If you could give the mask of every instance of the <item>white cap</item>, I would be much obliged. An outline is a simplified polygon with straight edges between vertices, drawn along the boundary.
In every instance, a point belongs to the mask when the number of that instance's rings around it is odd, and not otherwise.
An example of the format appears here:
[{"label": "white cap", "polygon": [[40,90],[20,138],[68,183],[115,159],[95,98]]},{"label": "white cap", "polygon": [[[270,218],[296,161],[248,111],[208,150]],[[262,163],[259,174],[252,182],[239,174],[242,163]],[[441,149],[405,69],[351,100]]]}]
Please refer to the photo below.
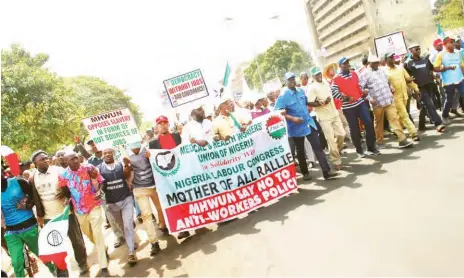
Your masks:
[{"label": "white cap", "polygon": [[372,54],[368,56],[368,61],[369,63],[376,62],[380,62],[380,60],[378,56],[374,55],[373,56]]}]

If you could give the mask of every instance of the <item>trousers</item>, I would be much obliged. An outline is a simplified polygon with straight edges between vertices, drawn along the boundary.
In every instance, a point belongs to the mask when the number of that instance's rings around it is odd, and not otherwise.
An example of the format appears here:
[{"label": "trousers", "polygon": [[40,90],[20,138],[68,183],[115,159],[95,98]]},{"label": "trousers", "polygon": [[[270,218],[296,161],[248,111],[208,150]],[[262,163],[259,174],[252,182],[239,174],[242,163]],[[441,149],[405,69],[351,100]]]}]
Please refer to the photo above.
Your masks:
[{"label": "trousers", "polygon": [[376,149],[375,142],[375,138],[373,124],[369,111],[367,104],[364,102],[357,106],[343,110],[343,114],[344,114],[348,122],[350,130],[352,141],[356,149],[357,153],[363,153],[361,141],[361,136],[360,129],[358,123],[358,119],[361,120],[365,127],[366,141],[368,150],[372,151]]},{"label": "trousers", "polygon": [[377,144],[382,144],[384,136],[384,124],[385,114],[392,130],[397,136],[399,143],[407,138],[406,137],[403,132],[400,124],[398,118],[398,113],[395,104],[392,104],[384,107],[376,107],[373,109],[374,117],[374,124]]},{"label": "trousers", "polygon": [[158,219],[160,228],[165,228],[166,226],[162,208],[155,188],[134,188],[134,193],[135,197],[140,209],[143,222],[145,226],[148,237],[150,243],[154,243],[158,241],[158,235],[157,230],[155,224],[156,224],[152,217],[152,208],[150,203],[150,199],[152,201],[157,211]]},{"label": "trousers", "polygon": [[130,255],[134,253],[135,248],[135,233],[133,224],[134,214],[134,200],[133,196],[127,196],[124,200],[114,203],[107,203],[106,206],[107,212],[112,215],[115,221],[115,225],[117,225],[119,229],[124,231],[124,237],[126,241]]},{"label": "trousers", "polygon": [[408,99],[407,95],[401,93],[397,94],[396,95],[396,91],[394,97],[395,104],[397,111],[399,120],[408,131],[412,137],[416,136],[417,134],[417,130],[412,121],[409,114],[407,109]]},{"label": "trousers", "polygon": [[336,165],[341,165],[341,159],[340,152],[341,152],[346,134],[345,130],[344,130],[342,122],[339,116],[337,116],[331,119],[321,120],[320,124],[324,132],[329,151],[329,157],[332,163]]},{"label": "trousers", "polygon": [[309,135],[301,137],[291,137],[294,141],[296,147],[298,160],[299,160],[299,164],[302,174],[308,174],[309,172],[305,157],[305,150],[304,146],[305,138],[307,138],[320,165],[323,172],[328,172],[331,170],[324,152],[321,147],[319,139],[317,130],[311,127],[311,132]]},{"label": "trousers", "polygon": [[[442,117],[444,118],[448,118],[450,110],[454,107],[453,106],[454,101],[457,105],[453,108],[456,108],[459,100],[460,92],[460,84],[452,84],[444,86],[445,96],[444,109],[443,107]],[[455,99],[456,94],[457,95],[457,99],[455,100]]]},{"label": "trousers", "polygon": [[102,209],[99,205],[87,214],[77,214],[77,218],[81,227],[83,234],[85,234],[94,245],[97,250],[98,255],[98,259],[99,265],[101,269],[107,268],[108,262],[106,256],[106,252],[105,239],[103,235],[103,231],[104,217],[102,213]]},{"label": "trousers", "polygon": [[432,99],[432,97],[438,89],[435,83],[431,83],[420,87],[419,88],[421,94],[420,98],[421,104],[421,109],[419,117],[419,127],[425,127],[425,114],[427,113],[430,119],[434,124],[437,127],[442,124],[442,120],[438,114]]},{"label": "trousers", "polygon": [[[68,236],[71,242],[73,248],[74,256],[76,261],[80,267],[86,266],[87,262],[87,254],[85,244],[79,223],[77,218],[75,214],[69,214],[69,221]],[[47,224],[51,219],[44,219],[44,224]]]},{"label": "trousers", "polygon": [[[25,272],[24,265],[25,263],[23,249],[25,244],[37,257],[39,256],[38,247],[38,228],[35,224],[33,228],[26,228],[23,232],[19,231],[15,231],[11,233],[6,232],[4,237],[7,244],[11,259],[13,268],[15,273],[16,277],[25,277]],[[55,267],[51,262],[46,264],[51,273],[55,274]]]}]

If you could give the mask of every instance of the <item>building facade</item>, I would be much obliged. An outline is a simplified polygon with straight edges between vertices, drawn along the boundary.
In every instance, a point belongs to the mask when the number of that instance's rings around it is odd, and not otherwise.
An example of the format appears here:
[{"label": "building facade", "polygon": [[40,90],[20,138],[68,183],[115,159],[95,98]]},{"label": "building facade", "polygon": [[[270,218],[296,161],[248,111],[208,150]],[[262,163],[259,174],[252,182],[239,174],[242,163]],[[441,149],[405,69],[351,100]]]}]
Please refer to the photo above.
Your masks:
[{"label": "building facade", "polygon": [[432,11],[430,0],[304,0],[312,41],[313,58],[320,65],[335,62],[341,57],[346,56],[356,61],[361,59],[362,55],[370,51],[375,54],[374,38],[398,31],[404,31],[406,43],[418,43],[428,48],[436,31],[436,27],[432,17]]}]

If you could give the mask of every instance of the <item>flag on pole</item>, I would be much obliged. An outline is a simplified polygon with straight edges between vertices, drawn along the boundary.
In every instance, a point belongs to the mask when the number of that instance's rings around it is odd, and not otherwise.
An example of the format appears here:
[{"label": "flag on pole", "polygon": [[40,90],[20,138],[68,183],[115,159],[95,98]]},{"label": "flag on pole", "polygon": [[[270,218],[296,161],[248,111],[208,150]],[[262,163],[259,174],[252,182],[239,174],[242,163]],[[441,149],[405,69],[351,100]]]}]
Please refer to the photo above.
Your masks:
[{"label": "flag on pole", "polygon": [[445,37],[445,33],[440,24],[441,23],[438,23],[437,30],[437,36],[441,38],[442,39],[446,38]]},{"label": "flag on pole", "polygon": [[20,174],[19,158],[17,154],[10,147],[3,145],[4,146],[0,146],[0,152],[1,156],[5,156],[4,157],[7,162],[10,169],[11,174],[14,176],[19,176]]},{"label": "flag on pole", "polygon": [[38,242],[39,252],[39,256],[41,260],[45,263],[52,262],[56,265],[58,269],[63,270],[67,270],[65,259],[67,255],[65,240],[67,237],[69,221],[69,212],[70,208],[67,204],[62,214],[56,217],[50,221],[40,230]]},{"label": "flag on pole", "polygon": [[224,72],[223,82],[222,82],[224,87],[227,87],[228,85],[230,75],[231,71],[231,69],[228,63],[226,65],[225,74]]}]

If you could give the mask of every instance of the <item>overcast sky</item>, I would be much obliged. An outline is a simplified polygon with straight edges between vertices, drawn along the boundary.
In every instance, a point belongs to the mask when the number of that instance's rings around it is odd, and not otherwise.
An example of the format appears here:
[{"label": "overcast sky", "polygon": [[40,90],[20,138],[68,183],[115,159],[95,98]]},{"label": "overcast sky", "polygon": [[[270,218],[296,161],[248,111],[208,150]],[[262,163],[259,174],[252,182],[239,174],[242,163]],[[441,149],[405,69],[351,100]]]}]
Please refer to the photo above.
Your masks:
[{"label": "overcast sky", "polygon": [[[7,47],[12,43],[18,43],[33,53],[44,52],[50,54],[50,61],[47,66],[62,76],[89,75],[97,76],[125,90],[140,107],[145,119],[152,120],[163,111],[157,94],[164,79],[198,68],[202,69],[208,84],[215,84],[222,78],[226,63],[229,59],[234,71],[234,66],[253,57],[254,52],[263,51],[277,39],[289,39],[297,41],[309,50],[310,36],[304,8],[304,0],[223,0],[105,1],[28,1],[8,0],[1,3],[2,13],[0,20],[2,31],[0,42],[2,48]],[[279,15],[279,20],[268,20],[274,15]],[[225,17],[233,18],[233,21],[223,21]]]}]

